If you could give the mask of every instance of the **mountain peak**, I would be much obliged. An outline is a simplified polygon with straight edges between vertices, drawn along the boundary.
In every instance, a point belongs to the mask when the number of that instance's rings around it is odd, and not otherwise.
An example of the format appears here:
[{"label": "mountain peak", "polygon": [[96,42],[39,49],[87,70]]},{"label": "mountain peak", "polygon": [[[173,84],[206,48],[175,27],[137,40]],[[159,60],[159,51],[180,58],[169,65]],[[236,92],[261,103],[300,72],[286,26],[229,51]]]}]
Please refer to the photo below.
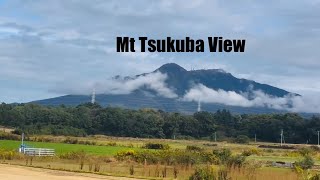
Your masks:
[{"label": "mountain peak", "polygon": [[187,71],[187,70],[175,63],[168,63],[161,66],[161,67],[157,69],[159,71],[163,73],[168,72],[183,72]]}]

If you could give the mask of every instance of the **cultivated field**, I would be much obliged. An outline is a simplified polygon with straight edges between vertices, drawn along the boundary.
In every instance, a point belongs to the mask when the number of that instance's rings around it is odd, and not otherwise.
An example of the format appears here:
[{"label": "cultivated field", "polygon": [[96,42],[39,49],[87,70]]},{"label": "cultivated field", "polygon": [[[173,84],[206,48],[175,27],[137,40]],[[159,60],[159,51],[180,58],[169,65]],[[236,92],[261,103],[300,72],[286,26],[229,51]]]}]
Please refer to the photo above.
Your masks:
[{"label": "cultivated field", "polygon": [[[51,136],[38,136],[36,137],[30,137],[26,144],[31,147],[48,148],[52,148],[56,150],[56,157],[27,157],[15,152],[22,142],[13,140],[0,140],[0,161],[4,164],[12,164],[49,169],[78,172],[88,172],[97,174],[126,177],[131,177],[153,179],[188,179],[198,169],[208,169],[216,174],[226,173],[226,176],[233,179],[298,179],[305,175],[317,174],[318,165],[320,165],[320,151],[313,146],[303,145],[286,145],[295,149],[260,148],[259,145],[270,146],[278,146],[278,144],[266,143],[259,143],[239,144],[223,142],[216,142],[197,140],[174,140],[152,139],[124,138],[101,136],[77,137]],[[314,162],[312,170],[299,172],[289,167],[282,166],[283,163],[290,163],[302,161],[304,158],[304,152],[311,156]],[[166,145],[164,149],[149,149],[145,146],[149,143]],[[224,161],[222,154],[228,152],[225,150],[230,150],[229,160]],[[239,158],[243,158],[240,165]]]}]

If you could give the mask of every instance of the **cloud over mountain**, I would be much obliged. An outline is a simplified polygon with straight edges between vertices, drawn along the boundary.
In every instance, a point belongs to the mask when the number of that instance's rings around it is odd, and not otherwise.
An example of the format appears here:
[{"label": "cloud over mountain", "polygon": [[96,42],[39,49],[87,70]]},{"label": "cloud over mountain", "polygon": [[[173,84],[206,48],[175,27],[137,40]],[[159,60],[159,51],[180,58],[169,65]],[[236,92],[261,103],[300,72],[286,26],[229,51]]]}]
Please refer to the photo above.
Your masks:
[{"label": "cloud over mountain", "polygon": [[[200,100],[204,107],[207,104],[219,104],[229,106],[248,108],[264,108],[282,111],[303,112],[309,112],[314,113],[320,111],[320,107],[315,99],[309,99],[308,96],[302,96],[265,84],[261,84],[257,82],[245,79],[239,79],[227,72],[221,69],[213,69],[189,71],[174,63],[164,65],[152,72],[129,77],[125,77],[115,76],[114,78],[97,82],[87,82],[89,83],[78,82],[58,84],[54,91],[67,94],[78,95],[90,95],[95,88],[96,94],[104,95],[108,95],[109,99],[105,99],[112,104],[110,99],[124,95],[128,99],[122,104],[130,103],[130,99],[136,96],[143,105],[146,100],[149,107],[153,107],[152,103],[161,104],[181,103],[185,102],[194,103]],[[161,100],[150,99],[150,96],[156,98],[160,98]]]}]

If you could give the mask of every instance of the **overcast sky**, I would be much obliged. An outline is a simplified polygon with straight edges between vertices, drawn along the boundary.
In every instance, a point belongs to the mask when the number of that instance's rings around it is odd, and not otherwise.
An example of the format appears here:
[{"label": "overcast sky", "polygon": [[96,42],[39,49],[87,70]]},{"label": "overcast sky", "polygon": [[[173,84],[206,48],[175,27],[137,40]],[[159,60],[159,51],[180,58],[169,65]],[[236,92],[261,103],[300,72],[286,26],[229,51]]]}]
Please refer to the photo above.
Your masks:
[{"label": "overcast sky", "polygon": [[[124,76],[150,72],[165,63],[174,62],[187,69],[216,68],[221,68],[231,73],[235,76],[250,79],[282,88],[295,93],[320,99],[320,43],[320,0],[271,0],[267,1],[239,0],[230,1],[220,0],[175,0],[139,0],[135,1],[113,0],[56,0],[52,1],[38,0],[0,0],[0,103],[25,102],[68,94],[68,89],[72,88],[77,89],[77,84],[90,83],[107,79],[118,74]],[[247,39],[245,53],[211,53],[207,51],[203,53],[116,53],[116,36],[130,36],[134,37],[145,36],[156,39],[169,36],[179,39],[189,36],[195,39],[200,38],[205,39],[209,36],[221,36],[228,38]]]}]

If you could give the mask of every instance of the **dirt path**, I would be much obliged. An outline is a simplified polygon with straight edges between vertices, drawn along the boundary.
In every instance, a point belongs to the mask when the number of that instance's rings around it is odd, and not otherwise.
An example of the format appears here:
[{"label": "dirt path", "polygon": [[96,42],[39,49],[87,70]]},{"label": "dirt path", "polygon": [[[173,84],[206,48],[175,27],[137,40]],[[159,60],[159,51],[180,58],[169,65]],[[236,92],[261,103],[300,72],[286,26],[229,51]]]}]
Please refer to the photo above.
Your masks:
[{"label": "dirt path", "polygon": [[104,176],[92,174],[84,173],[78,173],[61,171],[53,170],[43,169],[28,167],[10,165],[4,164],[0,164],[0,179],[3,180],[95,180],[99,179],[106,180],[136,180],[138,179],[120,177]]}]

